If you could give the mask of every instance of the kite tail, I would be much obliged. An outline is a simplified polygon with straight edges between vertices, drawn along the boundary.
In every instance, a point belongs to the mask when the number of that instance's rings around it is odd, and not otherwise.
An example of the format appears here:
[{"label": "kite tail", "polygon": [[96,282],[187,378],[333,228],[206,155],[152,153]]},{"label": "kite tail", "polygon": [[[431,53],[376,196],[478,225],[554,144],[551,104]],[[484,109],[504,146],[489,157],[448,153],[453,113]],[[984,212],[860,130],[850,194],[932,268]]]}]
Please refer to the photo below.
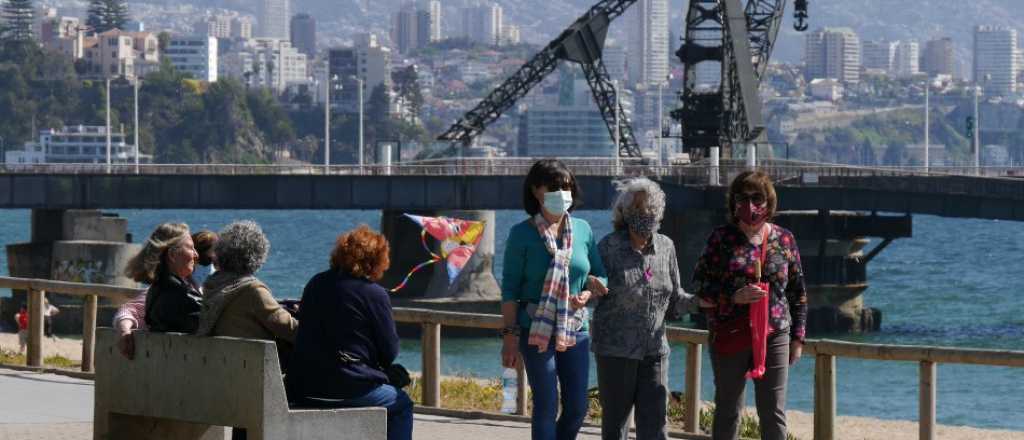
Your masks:
[{"label": "kite tail", "polygon": [[389,290],[390,293],[395,293],[404,287],[410,279],[412,275],[424,267],[436,263],[440,259],[434,259],[421,263],[413,268],[405,277],[399,285]]}]

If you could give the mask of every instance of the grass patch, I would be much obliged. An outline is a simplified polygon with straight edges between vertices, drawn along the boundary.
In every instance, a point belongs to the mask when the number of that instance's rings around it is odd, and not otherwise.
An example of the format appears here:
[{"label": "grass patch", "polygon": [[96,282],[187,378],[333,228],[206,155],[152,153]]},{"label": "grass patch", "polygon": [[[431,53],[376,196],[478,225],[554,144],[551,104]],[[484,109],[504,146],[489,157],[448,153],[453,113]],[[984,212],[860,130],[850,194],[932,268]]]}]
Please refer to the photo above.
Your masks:
[{"label": "grass patch", "polygon": [[[44,366],[65,369],[77,369],[81,367],[80,361],[75,361],[59,355],[55,355],[44,358],[43,362]],[[4,349],[0,349],[0,364],[17,365],[27,365],[26,355],[10,350]]]},{"label": "grass patch", "polygon": [[[442,378],[441,387],[441,395],[442,407],[451,409],[499,412],[503,398],[501,381],[497,379],[488,380],[469,377]],[[669,428],[683,429],[684,425],[683,420],[685,411],[683,393],[673,392],[670,398],[667,414]],[[760,426],[756,416],[743,414],[740,421],[740,437],[745,438],[760,438],[761,434]],[[587,421],[599,425],[602,412],[597,388],[588,391],[589,404]],[[710,434],[712,425],[714,408],[711,404],[701,407],[699,419],[700,428],[703,433]],[[415,403],[422,404],[422,382],[419,377],[415,377],[412,383],[406,390]],[[792,434],[788,434],[787,440],[800,440]],[[528,400],[528,407],[532,405]]]}]

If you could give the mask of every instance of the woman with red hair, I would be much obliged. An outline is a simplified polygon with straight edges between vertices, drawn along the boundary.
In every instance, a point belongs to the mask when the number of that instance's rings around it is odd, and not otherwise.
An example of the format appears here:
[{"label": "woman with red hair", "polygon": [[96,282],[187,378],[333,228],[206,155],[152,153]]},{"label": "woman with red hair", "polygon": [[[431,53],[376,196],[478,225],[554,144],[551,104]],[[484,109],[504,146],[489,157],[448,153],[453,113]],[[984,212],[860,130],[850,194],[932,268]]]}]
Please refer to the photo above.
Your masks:
[{"label": "woman with red hair", "polygon": [[363,225],[338,237],[331,255],[329,270],[317,274],[307,284],[302,295],[302,312],[291,365],[287,378],[290,398],[303,406],[324,407],[358,407],[381,406],[388,408],[387,436],[389,440],[407,440],[412,438],[412,401],[404,391],[388,383],[387,369],[393,364],[398,354],[399,343],[388,292],[377,283],[389,266],[389,244],[384,236]]}]

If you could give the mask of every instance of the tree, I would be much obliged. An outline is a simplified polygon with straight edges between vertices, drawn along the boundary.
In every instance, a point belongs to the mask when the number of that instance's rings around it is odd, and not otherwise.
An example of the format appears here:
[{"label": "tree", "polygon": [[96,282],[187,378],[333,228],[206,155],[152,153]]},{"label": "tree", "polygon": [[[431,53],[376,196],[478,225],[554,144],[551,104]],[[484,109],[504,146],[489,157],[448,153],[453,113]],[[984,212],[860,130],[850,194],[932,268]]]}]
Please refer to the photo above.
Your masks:
[{"label": "tree", "polygon": [[96,33],[100,33],[115,29],[123,29],[129,18],[128,8],[125,0],[90,0],[87,12],[88,15],[86,25]]},{"label": "tree", "polygon": [[393,73],[392,76],[395,92],[398,98],[408,110],[409,122],[414,123],[419,120],[424,102],[423,96],[418,81],[417,67],[414,64]]},{"label": "tree", "polygon": [[33,37],[32,27],[33,28],[34,9],[32,4],[32,0],[6,0],[3,5],[2,13],[3,22],[0,26],[0,35],[5,43],[20,43],[31,41]]}]

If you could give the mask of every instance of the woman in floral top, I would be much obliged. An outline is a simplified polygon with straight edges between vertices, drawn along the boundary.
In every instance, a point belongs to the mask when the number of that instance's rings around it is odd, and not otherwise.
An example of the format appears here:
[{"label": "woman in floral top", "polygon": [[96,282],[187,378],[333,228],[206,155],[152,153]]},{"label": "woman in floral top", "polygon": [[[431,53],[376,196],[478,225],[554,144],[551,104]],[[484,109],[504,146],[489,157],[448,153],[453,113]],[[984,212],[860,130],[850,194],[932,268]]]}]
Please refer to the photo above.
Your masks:
[{"label": "woman in floral top", "polygon": [[[747,374],[752,365],[756,366],[756,342],[730,340],[728,332],[751,326],[751,306],[768,295],[767,338],[761,338],[764,373],[755,383],[756,404],[762,430],[762,439],[786,440],[785,398],[788,369],[801,356],[805,333],[807,298],[797,242],[790,231],[770,223],[777,207],[776,193],[769,177],[761,172],[744,172],[734,179],[727,194],[728,224],[717,228],[712,232],[695,270],[696,295],[715,306],[704,309],[712,339],[711,357],[716,389],[713,439],[736,439]],[[766,246],[763,269],[758,280],[763,240]],[[768,283],[768,292],[758,286],[758,282]]]}]

